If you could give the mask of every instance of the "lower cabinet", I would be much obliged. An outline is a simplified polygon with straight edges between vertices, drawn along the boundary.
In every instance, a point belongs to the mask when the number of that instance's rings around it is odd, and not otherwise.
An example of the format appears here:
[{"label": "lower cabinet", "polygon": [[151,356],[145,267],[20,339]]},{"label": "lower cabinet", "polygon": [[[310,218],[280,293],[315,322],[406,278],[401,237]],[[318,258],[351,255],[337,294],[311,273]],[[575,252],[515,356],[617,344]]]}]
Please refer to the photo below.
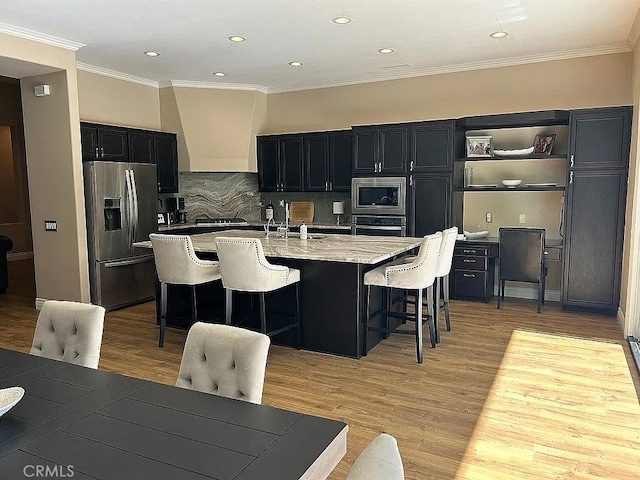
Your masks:
[{"label": "lower cabinet", "polygon": [[452,277],[452,298],[458,299],[479,300],[487,302],[493,295],[495,272],[495,263],[498,247],[497,243],[493,244],[481,244],[466,242],[456,245],[454,251]]}]

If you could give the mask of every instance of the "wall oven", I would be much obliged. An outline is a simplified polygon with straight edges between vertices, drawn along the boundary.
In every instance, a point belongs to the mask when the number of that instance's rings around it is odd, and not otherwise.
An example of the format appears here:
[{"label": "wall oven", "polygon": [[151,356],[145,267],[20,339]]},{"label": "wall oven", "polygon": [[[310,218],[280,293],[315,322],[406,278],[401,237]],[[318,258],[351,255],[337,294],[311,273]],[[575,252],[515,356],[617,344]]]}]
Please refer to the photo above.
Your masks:
[{"label": "wall oven", "polygon": [[406,213],[406,177],[362,177],[352,179],[352,213],[356,215],[362,214],[367,215],[389,215],[404,216]]},{"label": "wall oven", "polygon": [[352,235],[394,236],[406,236],[406,216],[386,216],[364,215],[354,215],[352,218]]}]

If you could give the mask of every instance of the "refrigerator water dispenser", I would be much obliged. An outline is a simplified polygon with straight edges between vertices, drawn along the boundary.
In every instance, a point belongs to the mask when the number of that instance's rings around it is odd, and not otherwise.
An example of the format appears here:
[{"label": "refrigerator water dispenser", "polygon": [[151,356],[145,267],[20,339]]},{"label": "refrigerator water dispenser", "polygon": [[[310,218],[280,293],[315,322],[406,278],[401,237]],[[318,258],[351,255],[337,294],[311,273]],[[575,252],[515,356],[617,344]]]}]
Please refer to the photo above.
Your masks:
[{"label": "refrigerator water dispenser", "polygon": [[120,230],[122,229],[121,217],[120,198],[104,198],[104,211],[105,227],[105,231],[109,231]]}]

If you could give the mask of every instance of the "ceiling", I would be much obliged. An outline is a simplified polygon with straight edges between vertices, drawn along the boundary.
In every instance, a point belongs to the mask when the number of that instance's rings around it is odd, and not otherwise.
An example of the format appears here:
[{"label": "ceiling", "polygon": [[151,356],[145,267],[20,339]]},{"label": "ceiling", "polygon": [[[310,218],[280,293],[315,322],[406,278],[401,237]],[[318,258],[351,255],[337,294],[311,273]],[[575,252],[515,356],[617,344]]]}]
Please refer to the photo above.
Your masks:
[{"label": "ceiling", "polygon": [[[0,0],[0,31],[77,48],[78,68],[154,85],[194,85],[281,92],[558,59],[628,51],[627,39],[640,5],[639,0],[186,0]],[[340,15],[352,18],[351,24],[338,25],[331,21]],[[489,33],[502,30],[510,33],[504,40],[490,38]],[[232,34],[246,37],[246,42],[236,43],[227,40]],[[148,50],[160,51],[160,57],[150,58],[141,53]],[[392,47],[395,52],[385,55],[378,53],[378,48]],[[302,67],[289,67],[291,61],[302,61]],[[212,72],[225,72],[225,77],[214,77]]]}]

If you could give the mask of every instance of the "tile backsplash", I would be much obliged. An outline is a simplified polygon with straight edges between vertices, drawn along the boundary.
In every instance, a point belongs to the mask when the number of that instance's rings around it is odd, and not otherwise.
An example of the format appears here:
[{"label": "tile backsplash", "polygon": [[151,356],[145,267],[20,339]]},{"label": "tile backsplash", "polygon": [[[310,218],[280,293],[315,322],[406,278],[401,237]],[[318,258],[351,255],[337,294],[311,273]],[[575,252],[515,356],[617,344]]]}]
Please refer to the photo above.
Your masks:
[{"label": "tile backsplash", "polygon": [[279,201],[289,202],[294,201],[314,201],[314,223],[332,224],[336,222],[336,217],[332,212],[332,201],[345,201],[344,213],[341,217],[341,223],[348,223],[350,219],[351,204],[349,192],[295,192],[282,192],[262,193],[258,192],[258,175],[254,173],[198,172],[179,172],[179,194],[171,195],[160,195],[160,200],[172,196],[180,196],[185,198],[185,207],[187,214],[187,222],[194,222],[196,218],[211,217],[241,217],[249,221],[264,221],[264,208],[270,199],[274,206],[274,217],[277,222],[284,221],[285,208],[279,206]]}]

